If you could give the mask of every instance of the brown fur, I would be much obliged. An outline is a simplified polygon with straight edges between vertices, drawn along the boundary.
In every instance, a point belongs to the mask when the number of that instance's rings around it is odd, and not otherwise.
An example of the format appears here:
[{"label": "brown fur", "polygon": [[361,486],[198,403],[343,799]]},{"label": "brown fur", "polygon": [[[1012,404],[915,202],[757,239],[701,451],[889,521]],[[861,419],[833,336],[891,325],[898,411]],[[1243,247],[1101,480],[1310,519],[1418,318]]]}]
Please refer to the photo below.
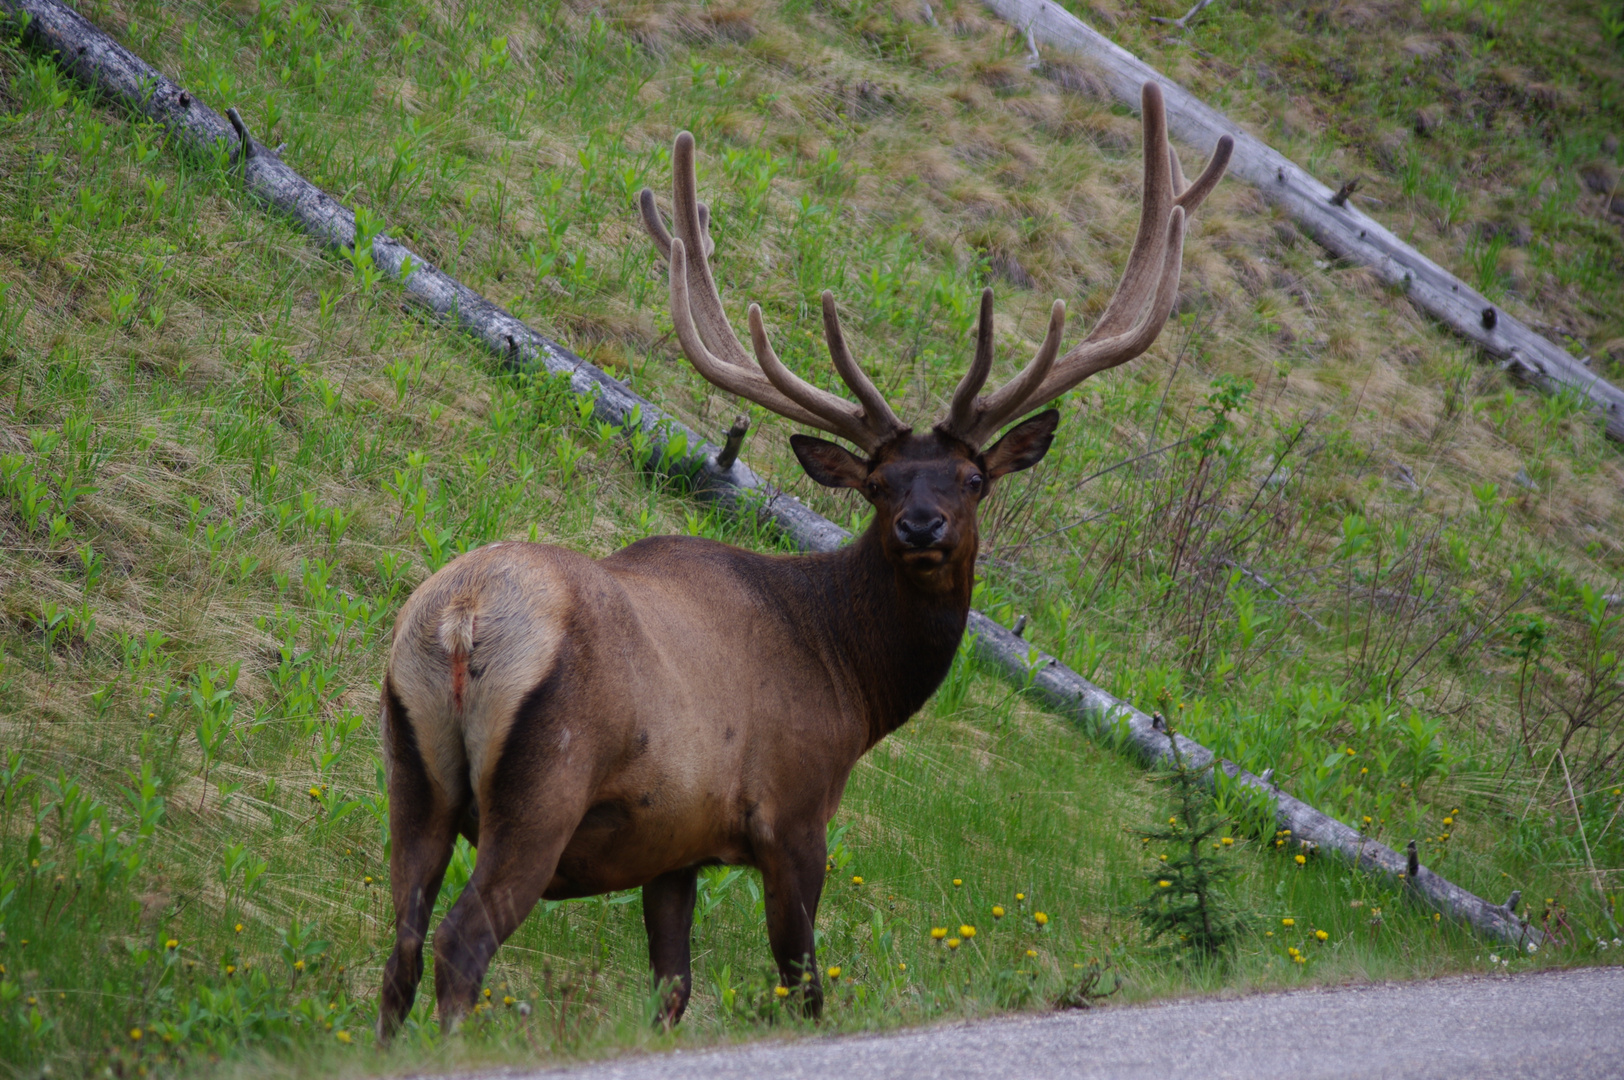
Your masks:
[{"label": "brown fur", "polygon": [[480,852],[473,877],[436,933],[436,989],[442,1020],[454,1021],[474,1005],[490,957],[540,898],[561,899],[642,886],[653,974],[668,990],[666,1021],[680,1019],[690,986],[688,941],[698,866],[721,863],[755,866],[764,877],[769,937],[782,977],[815,1013],[820,1003],[811,928],[823,883],[826,829],[857,759],[925,703],[948,670],[966,623],[977,543],[975,510],[996,477],[1036,463],[1046,450],[1058,415],[1051,410],[1021,425],[983,455],[950,436],[904,434],[867,463],[832,443],[797,435],[794,448],[815,480],[860,489],[877,509],[871,529],[839,553],[772,557],[689,537],[651,537],[599,561],[552,546],[502,542],[465,554],[418,587],[398,616],[383,697],[382,720],[389,781],[397,944],[386,970],[379,1032],[386,1038],[411,1008],[428,920],[458,830],[472,831]]}]

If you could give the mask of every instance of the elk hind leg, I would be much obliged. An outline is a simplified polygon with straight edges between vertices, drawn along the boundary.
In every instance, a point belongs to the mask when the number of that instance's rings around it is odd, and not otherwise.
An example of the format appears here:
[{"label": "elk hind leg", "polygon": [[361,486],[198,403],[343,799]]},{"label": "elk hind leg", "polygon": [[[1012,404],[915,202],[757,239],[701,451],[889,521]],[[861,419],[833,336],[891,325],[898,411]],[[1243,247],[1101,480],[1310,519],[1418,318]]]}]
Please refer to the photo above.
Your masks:
[{"label": "elk hind leg", "polygon": [[390,763],[390,873],[397,941],[385,967],[378,1021],[379,1042],[388,1042],[411,1010],[423,972],[422,950],[428,926],[453,849],[462,808],[450,805],[429,781],[400,703],[386,683],[385,704],[386,753]]},{"label": "elk hind leg", "polygon": [[693,915],[696,899],[697,867],[690,867],[669,872],[643,886],[643,916],[647,934],[652,973],[656,988],[663,996],[662,1006],[656,1022],[670,1028],[681,1020],[691,993],[691,935]]},{"label": "elk hind leg", "polygon": [[442,1028],[452,1029],[477,1005],[486,970],[500,945],[520,926],[541,896],[554,874],[559,857],[582,813],[547,814],[534,821],[517,824],[492,821],[494,808],[482,808],[479,854],[469,882],[436,931],[434,940],[436,997]]}]

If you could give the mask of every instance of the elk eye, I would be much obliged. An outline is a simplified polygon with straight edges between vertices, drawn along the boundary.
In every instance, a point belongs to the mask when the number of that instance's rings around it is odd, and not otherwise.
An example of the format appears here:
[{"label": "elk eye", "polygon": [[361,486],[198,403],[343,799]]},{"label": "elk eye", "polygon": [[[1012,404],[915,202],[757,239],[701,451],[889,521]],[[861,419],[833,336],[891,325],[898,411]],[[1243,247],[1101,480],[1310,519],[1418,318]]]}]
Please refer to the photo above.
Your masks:
[{"label": "elk eye", "polygon": [[966,487],[972,494],[980,491],[983,485],[983,477],[979,474],[972,474],[966,481]]},{"label": "elk eye", "polygon": [[878,498],[880,491],[880,486],[877,480],[871,479],[867,482],[866,489],[868,494],[872,497]]}]

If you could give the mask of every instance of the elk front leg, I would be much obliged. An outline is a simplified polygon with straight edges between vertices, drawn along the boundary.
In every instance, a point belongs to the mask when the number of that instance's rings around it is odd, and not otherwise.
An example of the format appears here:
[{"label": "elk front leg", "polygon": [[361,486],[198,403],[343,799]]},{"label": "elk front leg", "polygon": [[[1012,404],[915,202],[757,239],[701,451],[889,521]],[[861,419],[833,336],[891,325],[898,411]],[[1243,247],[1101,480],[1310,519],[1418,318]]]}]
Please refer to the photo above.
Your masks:
[{"label": "elk front leg", "polygon": [[792,837],[775,846],[760,859],[764,887],[768,937],[783,985],[798,997],[804,1014],[816,1019],[821,1013],[823,998],[815,954],[814,923],[824,880],[827,854],[823,828],[817,826],[807,834]]},{"label": "elk front leg", "polygon": [[647,935],[652,973],[656,988],[665,996],[657,1022],[667,1027],[673,1026],[681,1020],[691,993],[691,929],[696,896],[697,868],[689,867],[664,874],[643,886],[643,916]]}]

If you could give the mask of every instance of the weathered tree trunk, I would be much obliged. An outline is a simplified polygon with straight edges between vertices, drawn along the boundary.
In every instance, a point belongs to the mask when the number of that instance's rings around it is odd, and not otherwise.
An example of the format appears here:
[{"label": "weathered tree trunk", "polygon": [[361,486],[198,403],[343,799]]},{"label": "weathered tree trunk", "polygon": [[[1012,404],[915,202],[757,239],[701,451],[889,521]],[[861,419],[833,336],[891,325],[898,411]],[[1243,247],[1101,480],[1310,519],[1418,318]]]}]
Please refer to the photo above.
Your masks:
[{"label": "weathered tree trunk", "polygon": [[[654,438],[651,462],[638,462],[687,478],[705,495],[740,511],[763,512],[804,547],[822,550],[837,546],[849,535],[791,497],[778,493],[739,460],[723,471],[714,467],[715,448],[616,380],[446,274],[385,234],[372,239],[373,261],[397,280],[409,257],[411,271],[402,286],[407,298],[458,324],[516,371],[538,365],[550,372],[568,374],[575,393],[594,396],[596,418],[624,427],[637,410],[640,426]],[[289,167],[272,151],[134,55],[72,9],[54,0],[0,0],[0,8],[29,19],[28,36],[41,49],[56,53],[60,63],[75,76],[135,112],[163,125],[190,151],[207,157],[224,145],[250,196],[292,218],[308,234],[335,251],[352,246],[356,237],[354,213]],[[668,442],[680,432],[688,449],[680,460],[664,460]]]},{"label": "weathered tree trunk", "polygon": [[1335,256],[1372,268],[1388,285],[1404,290],[1416,306],[1484,349],[1513,374],[1549,393],[1571,387],[1604,414],[1607,435],[1624,442],[1624,390],[1605,380],[1414,249],[1358,209],[1344,195],[1340,203],[1333,202],[1336,193],[1225,116],[1049,0],[983,0],[988,9],[1042,43],[1071,52],[1088,60],[1116,98],[1137,110],[1142,83],[1153,80],[1163,88],[1169,133],[1203,154],[1210,154],[1221,134],[1231,135],[1236,141],[1228,172],[1254,185],[1270,201],[1281,206],[1299,226]]},{"label": "weathered tree trunk", "polygon": [[[410,273],[403,285],[407,297],[454,321],[515,370],[539,364],[549,371],[567,373],[577,394],[594,396],[596,417],[623,426],[636,411],[653,447],[649,460],[638,464],[689,478],[700,492],[738,515],[757,514],[774,521],[802,550],[830,551],[849,540],[851,533],[762,481],[741,460],[719,469],[716,449],[619,382],[381,234],[373,239],[373,261],[397,277],[410,257]],[[73,74],[134,111],[164,125],[194,152],[211,153],[224,142],[251,195],[291,217],[302,229],[332,249],[348,247],[356,238],[354,213],[294,172],[270,151],[56,0],[0,0],[0,9],[30,17],[29,35],[38,47],[53,52]],[[968,630],[980,658],[1054,710],[1077,721],[1091,734],[1115,738],[1115,725],[1124,722],[1132,743],[1149,763],[1168,756],[1166,736],[1154,730],[1148,717],[1102,690],[980,613],[972,611]],[[1400,855],[1225,762],[1226,771],[1276,798],[1280,823],[1294,835],[1367,871],[1394,876],[1406,872]],[[1538,940],[1538,931],[1423,868],[1406,879],[1416,898],[1490,936],[1512,942]],[[1181,751],[1193,767],[1204,768],[1214,759],[1210,750],[1181,736]],[[680,461],[667,460],[667,449],[679,435],[687,449]]]}]

